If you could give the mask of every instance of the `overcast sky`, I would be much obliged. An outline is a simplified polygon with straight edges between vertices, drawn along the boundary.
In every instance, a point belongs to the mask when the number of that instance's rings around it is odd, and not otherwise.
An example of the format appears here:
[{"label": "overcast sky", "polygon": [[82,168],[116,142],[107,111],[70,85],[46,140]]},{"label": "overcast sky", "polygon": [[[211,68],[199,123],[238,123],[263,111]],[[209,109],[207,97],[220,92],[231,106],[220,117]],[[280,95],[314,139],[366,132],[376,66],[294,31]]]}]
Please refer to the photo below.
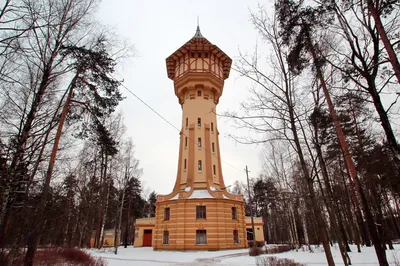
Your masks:
[{"label": "overcast sky", "polygon": [[[136,56],[119,70],[119,75],[123,77],[125,85],[175,126],[181,129],[181,108],[174,93],[173,81],[167,78],[165,59],[195,35],[198,15],[200,20],[200,26],[203,36],[221,49],[235,61],[240,51],[246,53],[252,53],[257,42],[257,33],[249,20],[249,10],[256,11],[259,2],[252,0],[205,0],[201,1],[167,0],[140,1],[136,0],[102,0],[97,19],[135,46]],[[127,129],[126,136],[132,138],[136,150],[135,155],[139,160],[144,173],[141,179],[144,185],[160,194],[166,194],[171,192],[176,179],[179,145],[179,132],[164,121],[138,100],[123,89],[126,98],[121,105]],[[250,177],[257,176],[261,169],[260,152],[262,147],[237,144],[225,135],[236,131],[231,121],[220,117],[218,124],[220,135],[221,154],[223,162],[222,167],[225,183],[230,186],[236,180],[246,180],[244,167],[249,166]],[[225,81],[224,92],[217,107],[217,114],[229,110],[238,110],[241,101],[248,97],[248,90],[252,83],[244,78],[239,78],[237,73],[231,70],[230,77]],[[268,4],[268,0],[259,4]]]}]

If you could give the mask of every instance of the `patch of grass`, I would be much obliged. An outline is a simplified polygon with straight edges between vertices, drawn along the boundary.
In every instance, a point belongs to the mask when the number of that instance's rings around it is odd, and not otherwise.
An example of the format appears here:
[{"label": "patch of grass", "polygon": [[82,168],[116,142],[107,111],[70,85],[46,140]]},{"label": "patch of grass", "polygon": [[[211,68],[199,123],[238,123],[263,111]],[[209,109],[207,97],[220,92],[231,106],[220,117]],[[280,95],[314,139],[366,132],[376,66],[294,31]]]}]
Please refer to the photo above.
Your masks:
[{"label": "patch of grass", "polygon": [[250,247],[249,250],[249,255],[252,256],[260,256],[258,255],[263,254],[263,252],[262,248],[255,246],[254,247]]},{"label": "patch of grass", "polygon": [[274,246],[267,246],[265,250],[265,254],[276,254],[286,252],[291,250],[294,249],[292,246],[288,245],[278,245]]},{"label": "patch of grass", "polygon": [[[79,249],[71,248],[47,247],[49,248],[43,248],[38,250],[35,256],[34,263],[35,266],[44,266],[65,265],[88,266],[105,266],[106,264],[103,260],[99,258],[95,258],[87,253]],[[23,256],[20,256],[14,263],[14,265],[22,265],[23,261]]]}]

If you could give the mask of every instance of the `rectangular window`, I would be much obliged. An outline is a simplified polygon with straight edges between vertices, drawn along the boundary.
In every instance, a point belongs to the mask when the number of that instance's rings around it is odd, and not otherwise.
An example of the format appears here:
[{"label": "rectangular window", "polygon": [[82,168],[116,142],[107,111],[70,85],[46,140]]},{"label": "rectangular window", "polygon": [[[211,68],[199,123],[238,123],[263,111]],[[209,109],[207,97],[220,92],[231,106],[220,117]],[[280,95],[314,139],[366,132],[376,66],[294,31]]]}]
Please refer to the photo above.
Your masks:
[{"label": "rectangular window", "polygon": [[196,219],[206,219],[206,206],[196,206]]},{"label": "rectangular window", "polygon": [[163,243],[164,245],[168,245],[169,243],[169,231],[163,231]]},{"label": "rectangular window", "polygon": [[188,128],[188,118],[186,118],[186,128]]},{"label": "rectangular window", "polygon": [[198,162],[198,172],[202,172],[202,162],[200,159]]},{"label": "rectangular window", "polygon": [[209,53],[205,52],[205,58],[208,58],[208,54]]},{"label": "rectangular window", "polygon": [[214,131],[214,127],[212,121],[211,123],[211,131],[213,132]]},{"label": "rectangular window", "polygon": [[191,58],[194,58],[195,57],[195,53],[193,52],[191,52]]},{"label": "rectangular window", "polygon": [[201,118],[198,118],[198,128],[201,128]]},{"label": "rectangular window", "polygon": [[201,142],[201,138],[198,138],[198,146],[200,149],[202,145]]},{"label": "rectangular window", "polygon": [[199,91],[201,90],[197,91],[197,96],[201,96],[201,91]]},{"label": "rectangular window", "polygon": [[237,208],[236,207],[232,207],[232,220],[237,220]]},{"label": "rectangular window", "polygon": [[215,146],[213,142],[212,145],[212,152],[215,152]]},{"label": "rectangular window", "polygon": [[185,172],[187,168],[187,161],[188,160],[184,159],[184,168]]},{"label": "rectangular window", "polygon": [[201,58],[202,54],[201,52],[198,52],[198,58]]},{"label": "rectangular window", "polygon": [[213,165],[213,171],[214,177],[216,174],[216,167],[217,166]]},{"label": "rectangular window", "polygon": [[235,244],[239,243],[239,241],[238,230],[233,230],[233,241]]},{"label": "rectangular window", "polygon": [[169,220],[170,218],[170,208],[168,207],[169,208],[165,208],[164,211],[164,220]]},{"label": "rectangular window", "polygon": [[188,139],[189,138],[185,137],[185,149],[187,147]]},{"label": "rectangular window", "polygon": [[196,244],[207,244],[207,241],[206,230],[196,230]]}]

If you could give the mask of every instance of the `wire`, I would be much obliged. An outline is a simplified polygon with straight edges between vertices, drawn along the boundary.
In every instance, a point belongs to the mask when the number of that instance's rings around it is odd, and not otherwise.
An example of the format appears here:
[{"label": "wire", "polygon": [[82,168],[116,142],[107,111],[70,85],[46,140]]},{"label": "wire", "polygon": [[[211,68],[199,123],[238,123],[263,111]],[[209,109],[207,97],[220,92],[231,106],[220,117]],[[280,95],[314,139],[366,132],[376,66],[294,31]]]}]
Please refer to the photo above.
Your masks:
[{"label": "wire", "polygon": [[[141,102],[148,108],[152,111],[163,120],[179,132],[181,132],[181,130],[170,122],[153,108],[127,87],[122,83],[121,82],[121,86],[124,88],[137,99]],[[216,158],[219,159],[225,164],[239,171],[243,172],[244,170],[238,168],[227,162],[223,160],[218,156],[208,150],[202,146],[201,145],[201,149],[202,149]],[[187,135],[183,132],[182,131],[182,135],[183,135],[189,139],[191,141],[196,144],[196,141],[192,139]]]}]

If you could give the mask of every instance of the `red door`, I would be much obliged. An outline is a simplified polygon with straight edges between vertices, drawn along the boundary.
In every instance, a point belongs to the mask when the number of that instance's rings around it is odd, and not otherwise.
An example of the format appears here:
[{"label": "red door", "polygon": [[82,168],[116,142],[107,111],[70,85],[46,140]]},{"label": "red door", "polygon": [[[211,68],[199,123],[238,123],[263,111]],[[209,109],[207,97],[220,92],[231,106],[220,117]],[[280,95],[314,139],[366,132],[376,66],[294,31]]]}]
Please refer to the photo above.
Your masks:
[{"label": "red door", "polygon": [[152,245],[152,230],[144,230],[143,242],[143,246],[147,246],[151,247]]}]

